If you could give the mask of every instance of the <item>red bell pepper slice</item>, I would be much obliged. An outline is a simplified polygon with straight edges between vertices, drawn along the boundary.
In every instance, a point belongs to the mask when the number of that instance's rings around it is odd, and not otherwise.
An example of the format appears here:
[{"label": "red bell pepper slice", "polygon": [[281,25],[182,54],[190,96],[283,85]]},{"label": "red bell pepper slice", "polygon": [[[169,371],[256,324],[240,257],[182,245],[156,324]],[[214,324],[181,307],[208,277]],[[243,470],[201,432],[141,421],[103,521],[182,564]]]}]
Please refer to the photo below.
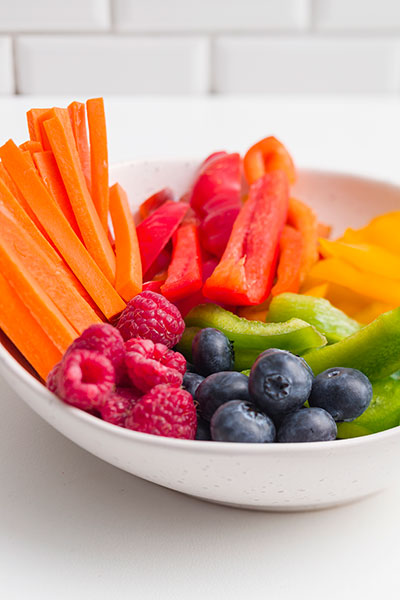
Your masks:
[{"label": "red bell pepper slice", "polygon": [[139,207],[139,217],[143,220],[168,201],[174,201],[174,194],[170,188],[164,188],[151,196],[141,203]]},{"label": "red bell pepper slice", "polygon": [[265,174],[271,172],[278,170],[283,170],[286,174],[290,183],[293,184],[297,178],[293,161],[289,153],[283,144],[273,136],[264,139],[255,144],[249,149],[244,157],[243,162],[245,175],[247,180],[250,185],[256,181]]},{"label": "red bell pepper slice", "polygon": [[289,188],[286,174],[281,171],[275,171],[262,177],[251,186],[248,200],[243,206],[235,223],[225,251],[218,266],[203,287],[203,294],[210,299],[221,303],[233,305],[254,305],[263,302],[269,295],[274,277],[279,248],[279,240],[287,217]]},{"label": "red bell pepper slice", "polygon": [[201,217],[207,214],[208,210],[208,203],[218,195],[220,199],[221,204],[226,201],[236,201],[239,207],[241,200],[241,162],[240,155],[236,153],[230,154],[220,152],[210,156],[202,164],[199,170],[198,176],[191,191],[190,203],[195,212]]},{"label": "red bell pepper slice", "polygon": [[167,270],[172,258],[172,244],[173,243],[169,242],[166,247],[162,250],[143,277],[143,281],[147,281],[154,280],[158,274],[162,272]]},{"label": "red bell pepper slice", "polygon": [[[181,314],[183,318],[189,313],[191,309],[200,304],[208,303],[213,302],[204,296],[201,288],[200,290],[191,295],[174,302]],[[202,274],[202,282],[204,283],[212,274],[218,264],[218,260],[213,257],[205,259],[203,257]]]},{"label": "red bell pepper slice", "polygon": [[182,221],[189,208],[187,204],[168,201],[160,207],[137,226],[136,230],[140,248],[143,272],[146,273],[170,240]]},{"label": "red bell pepper slice", "polygon": [[167,279],[161,290],[164,296],[171,301],[175,301],[186,297],[200,290],[202,286],[202,276],[201,253],[198,232],[196,225],[191,222],[185,222],[179,228],[174,236],[173,243],[173,251],[172,260],[169,266]]},{"label": "red bell pepper slice", "polygon": [[300,271],[302,258],[303,242],[301,233],[290,226],[285,225],[282,232],[280,240],[280,254],[277,272],[277,280],[271,291],[272,297],[282,293],[289,292],[298,293],[300,286]]},{"label": "red bell pepper slice", "polygon": [[151,291],[162,294],[161,293],[161,288],[162,286],[165,282],[165,280],[162,280],[158,281],[148,281],[142,284],[142,291]]},{"label": "red bell pepper slice", "polygon": [[200,227],[200,239],[203,248],[211,254],[220,258],[224,252],[232,230],[233,225],[240,211],[240,207],[236,204],[230,204],[228,203],[220,208],[209,213],[204,219]]}]

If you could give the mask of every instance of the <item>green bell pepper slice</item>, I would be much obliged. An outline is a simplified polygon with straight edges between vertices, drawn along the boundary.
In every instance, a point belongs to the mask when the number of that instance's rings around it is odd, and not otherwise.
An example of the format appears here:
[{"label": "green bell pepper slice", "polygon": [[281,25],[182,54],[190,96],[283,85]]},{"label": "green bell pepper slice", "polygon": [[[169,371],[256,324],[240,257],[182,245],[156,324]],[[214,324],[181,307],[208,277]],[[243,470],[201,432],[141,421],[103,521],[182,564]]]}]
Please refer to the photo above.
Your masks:
[{"label": "green bell pepper slice", "polygon": [[320,347],[326,343],[326,338],[312,326],[299,319],[291,319],[284,323],[264,323],[241,318],[215,304],[205,304],[194,307],[185,318],[185,322],[188,328],[197,327],[201,328],[212,327],[217,329],[224,333],[233,344],[235,356],[234,369],[240,371],[251,368],[260,353],[269,348],[286,349],[296,354],[300,354],[311,348]]},{"label": "green bell pepper slice", "polygon": [[315,327],[319,331],[326,336],[328,343],[335,343],[352,334],[360,330],[361,326],[358,322],[348,317],[345,313],[331,305],[327,299],[292,293],[284,293],[277,296],[271,301],[267,317],[267,322],[282,322],[292,318],[299,318],[307,322]]},{"label": "green bell pepper slice", "polygon": [[304,354],[303,357],[316,375],[331,367],[348,367],[360,370],[372,381],[387,377],[400,368],[400,307],[381,315],[372,322],[350,336],[334,344],[318,349],[312,350]]}]

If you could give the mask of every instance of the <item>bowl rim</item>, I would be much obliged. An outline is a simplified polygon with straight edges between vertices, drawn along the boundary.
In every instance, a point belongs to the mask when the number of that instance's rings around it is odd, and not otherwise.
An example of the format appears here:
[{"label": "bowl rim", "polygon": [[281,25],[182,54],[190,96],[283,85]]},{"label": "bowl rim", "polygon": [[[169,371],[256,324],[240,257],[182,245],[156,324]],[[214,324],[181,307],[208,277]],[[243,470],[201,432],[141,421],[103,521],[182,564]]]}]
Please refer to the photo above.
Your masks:
[{"label": "bowl rim", "polygon": [[[87,426],[113,436],[156,446],[174,449],[186,448],[199,453],[206,453],[215,452],[219,454],[235,455],[252,453],[283,454],[290,452],[298,453],[323,452],[329,454],[333,451],[345,450],[349,448],[361,447],[390,440],[400,436],[400,424],[387,430],[358,437],[319,442],[271,443],[258,444],[251,443],[220,442],[201,440],[192,440],[164,437],[135,431],[112,424],[62,401],[31,374],[14,358],[0,341],[0,363],[1,371],[8,370],[17,378],[21,379],[24,383],[49,404],[57,406],[58,410],[67,414],[74,420],[80,421]],[[384,185],[400,192],[400,185],[390,182],[360,175],[323,169],[307,168],[299,168],[298,172],[338,177]],[[201,164],[194,158],[186,157],[185,159],[177,158],[155,159],[137,159],[120,162],[110,166],[111,176],[114,169],[153,163],[171,163]]]}]

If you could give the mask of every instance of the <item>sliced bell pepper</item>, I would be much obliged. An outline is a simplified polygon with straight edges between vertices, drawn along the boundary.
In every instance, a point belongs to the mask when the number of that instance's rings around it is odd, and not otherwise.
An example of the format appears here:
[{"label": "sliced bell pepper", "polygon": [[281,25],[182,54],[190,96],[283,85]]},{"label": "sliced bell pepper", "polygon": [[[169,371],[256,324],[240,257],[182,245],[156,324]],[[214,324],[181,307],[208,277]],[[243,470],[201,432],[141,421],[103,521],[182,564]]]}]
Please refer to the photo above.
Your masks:
[{"label": "sliced bell pepper", "polygon": [[334,343],[352,334],[360,329],[360,324],[346,315],[345,313],[332,306],[328,300],[300,294],[290,293],[284,293],[274,298],[270,304],[269,311],[267,317],[267,322],[282,322],[292,318],[299,318],[307,322],[315,327],[319,331],[326,336],[328,343]]},{"label": "sliced bell pepper", "polygon": [[272,287],[279,247],[279,240],[287,216],[288,202],[288,183],[286,175],[281,171],[276,171],[261,178],[251,186],[248,200],[243,206],[235,222],[227,246],[219,264],[212,275],[206,282],[203,288],[204,295],[211,300],[234,306],[259,304],[267,298]]},{"label": "sliced bell pepper", "polygon": [[329,258],[320,261],[312,268],[311,275],[319,278],[325,281],[343,286],[361,295],[392,305],[396,306],[400,305],[400,281],[393,279],[370,273],[364,273],[341,259]]},{"label": "sliced bell pepper", "polygon": [[272,301],[270,295],[263,303],[253,306],[249,306],[239,307],[237,311],[237,315],[242,318],[253,321],[258,321],[265,322],[267,317],[270,302]]},{"label": "sliced bell pepper", "polygon": [[170,188],[164,188],[151,196],[141,203],[139,207],[139,214],[141,219],[143,220],[153,213],[157,209],[168,201],[174,201],[174,194]]},{"label": "sliced bell pepper", "polygon": [[316,215],[312,209],[301,201],[295,198],[291,197],[289,201],[289,205],[287,223],[301,233],[303,245],[302,249],[300,275],[300,283],[303,283],[311,268],[317,261],[319,257],[318,248],[318,223]]},{"label": "sliced bell pepper", "polygon": [[[195,307],[185,318],[186,325],[189,329],[198,327],[202,328],[213,327],[223,332],[233,344],[235,357],[234,368],[240,371],[251,367],[261,352],[269,348],[275,348],[286,349],[297,354],[304,352],[306,348],[315,348],[326,344],[326,338],[312,326],[299,319],[292,319],[283,323],[262,323],[241,318],[215,304],[208,304]],[[189,342],[185,338],[186,348]]]},{"label": "sliced bell pepper", "polygon": [[188,210],[188,205],[180,202],[172,202],[168,201],[160,207],[137,226],[136,230],[140,248],[143,272],[146,273],[151,266],[165,247],[179,226]]},{"label": "sliced bell pepper", "polygon": [[366,306],[353,315],[354,319],[361,323],[366,324],[370,323],[377,318],[380,314],[391,311],[396,307],[378,301],[374,301],[364,305]]},{"label": "sliced bell pepper", "polygon": [[218,204],[223,205],[227,202],[235,202],[239,207],[241,200],[241,162],[240,155],[236,153],[230,154],[223,152],[219,152],[212,155],[205,160],[200,167],[197,178],[191,191],[190,200],[191,206],[199,217],[203,217],[209,212],[208,203],[213,202],[213,208],[215,208],[215,199],[218,195]]},{"label": "sliced bell pepper", "polygon": [[164,283],[165,283],[165,279],[158,281],[154,280],[143,283],[142,287],[142,291],[152,291],[157,293],[161,293],[161,288]]},{"label": "sliced bell pepper", "polygon": [[330,225],[320,222],[319,221],[317,225],[317,229],[318,237],[321,238],[329,238],[332,228]]},{"label": "sliced bell pepper", "polygon": [[400,211],[393,211],[373,218],[366,226],[358,230],[347,229],[340,241],[358,244],[366,243],[378,245],[396,254],[400,254],[400,238],[399,234],[400,226]]},{"label": "sliced bell pepper", "polygon": [[315,297],[320,298],[325,298],[328,290],[328,285],[327,283],[323,283],[310,288],[305,292],[303,292],[303,295]]},{"label": "sliced bell pepper", "polygon": [[338,366],[359,369],[371,380],[377,380],[388,376],[400,369],[400,307],[394,310],[383,314],[372,322],[350,336],[334,344],[322,348],[309,351],[303,356],[315,375],[329,368]]},{"label": "sliced bell pepper", "polygon": [[227,244],[235,221],[240,211],[240,205],[236,204],[226,204],[218,209],[211,212],[203,219],[200,228],[200,236],[202,247],[211,254],[220,258],[225,250]]},{"label": "sliced bell pepper", "polygon": [[[199,289],[198,291],[191,295],[174,302],[183,317],[184,317],[196,306],[206,303],[210,302],[203,294],[202,289]],[[204,283],[208,277],[212,274],[216,267],[218,263],[217,259],[213,257],[208,257],[208,258],[203,255],[202,260],[202,283]]]},{"label": "sliced bell pepper", "polygon": [[245,176],[250,185],[266,174],[278,170],[283,170],[286,174],[290,183],[293,184],[297,178],[293,161],[285,146],[276,138],[271,136],[263,139],[251,147],[247,152],[243,160]]},{"label": "sliced bell pepper", "polygon": [[376,245],[368,244],[352,244],[336,241],[331,241],[320,239],[320,252],[324,258],[328,258],[332,257],[343,260],[364,272],[395,279],[400,279],[400,256],[383,248]]},{"label": "sliced bell pepper", "polygon": [[277,280],[271,291],[272,297],[287,292],[291,292],[298,293],[300,285],[300,273],[302,258],[303,242],[301,233],[290,226],[285,225],[282,232],[280,240],[280,254],[277,272]]},{"label": "sliced bell pepper", "polygon": [[189,222],[181,225],[174,235],[172,260],[168,268],[168,275],[164,284],[161,289],[163,295],[172,302],[186,297],[200,290],[202,286],[202,275],[201,254],[197,226]]},{"label": "sliced bell pepper", "polygon": [[142,280],[147,281],[154,280],[155,278],[159,279],[159,274],[167,271],[172,257],[172,242],[170,241],[164,249],[160,253],[146,273],[145,273]]}]

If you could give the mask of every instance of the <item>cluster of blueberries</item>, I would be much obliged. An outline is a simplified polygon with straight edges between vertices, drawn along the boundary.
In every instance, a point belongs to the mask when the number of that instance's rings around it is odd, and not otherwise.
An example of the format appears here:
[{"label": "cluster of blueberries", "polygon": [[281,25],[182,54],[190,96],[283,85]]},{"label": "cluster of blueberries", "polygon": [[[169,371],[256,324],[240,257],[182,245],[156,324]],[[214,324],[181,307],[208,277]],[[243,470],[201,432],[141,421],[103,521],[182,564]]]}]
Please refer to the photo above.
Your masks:
[{"label": "cluster of blueberries", "polygon": [[361,372],[355,369],[338,367],[328,369],[315,377],[304,359],[284,350],[272,348],[261,353],[252,367],[249,375],[232,370],[234,360],[232,344],[222,332],[213,328],[205,328],[194,337],[192,348],[192,363],[188,363],[182,386],[192,394],[198,406],[198,425],[196,439],[247,443],[294,442],[327,441],[336,439],[337,433],[336,422],[354,420],[366,410],[372,398],[372,387],[368,378]]}]

